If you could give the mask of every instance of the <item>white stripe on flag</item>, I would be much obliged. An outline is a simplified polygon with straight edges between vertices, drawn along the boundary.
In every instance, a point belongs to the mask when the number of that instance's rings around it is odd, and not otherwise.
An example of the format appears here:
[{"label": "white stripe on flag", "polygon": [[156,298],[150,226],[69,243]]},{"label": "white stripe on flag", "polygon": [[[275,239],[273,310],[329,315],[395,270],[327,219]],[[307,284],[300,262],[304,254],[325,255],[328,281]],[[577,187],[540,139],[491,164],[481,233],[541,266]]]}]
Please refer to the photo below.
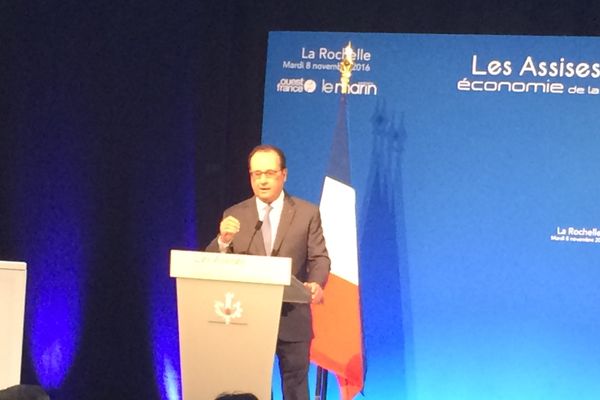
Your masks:
[{"label": "white stripe on flag", "polygon": [[320,210],[322,218],[322,224],[327,247],[331,261],[331,273],[356,285],[359,283],[358,270],[357,237],[355,205],[356,194],[352,187],[331,178],[325,177],[324,186],[320,204]]}]

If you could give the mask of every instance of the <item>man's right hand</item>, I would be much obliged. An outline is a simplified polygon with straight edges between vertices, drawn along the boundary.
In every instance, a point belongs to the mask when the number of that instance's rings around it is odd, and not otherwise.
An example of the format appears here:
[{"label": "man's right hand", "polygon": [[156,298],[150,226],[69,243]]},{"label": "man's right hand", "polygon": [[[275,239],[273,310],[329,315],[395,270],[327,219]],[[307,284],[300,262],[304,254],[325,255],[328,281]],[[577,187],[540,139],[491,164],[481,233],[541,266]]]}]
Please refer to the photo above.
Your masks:
[{"label": "man's right hand", "polygon": [[222,243],[227,244],[231,243],[235,235],[239,232],[240,228],[240,223],[235,217],[231,216],[227,216],[221,221],[220,226],[220,236],[219,238]]}]

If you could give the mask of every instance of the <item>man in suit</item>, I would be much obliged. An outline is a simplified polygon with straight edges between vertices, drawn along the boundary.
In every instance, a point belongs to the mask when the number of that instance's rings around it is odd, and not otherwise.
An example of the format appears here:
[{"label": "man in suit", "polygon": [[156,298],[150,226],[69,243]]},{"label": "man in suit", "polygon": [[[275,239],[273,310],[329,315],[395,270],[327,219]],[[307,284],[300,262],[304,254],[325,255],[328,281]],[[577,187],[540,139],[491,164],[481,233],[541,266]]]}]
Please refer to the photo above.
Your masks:
[{"label": "man in suit", "polygon": [[[312,303],[320,303],[323,296],[323,288],[329,275],[330,263],[323,235],[319,210],[317,206],[301,199],[291,196],[284,191],[284,184],[287,178],[287,171],[284,153],[277,147],[269,145],[261,145],[254,148],[248,158],[250,181],[254,196],[231,207],[225,211],[219,226],[219,233],[206,250],[236,253],[290,257],[292,261],[292,274],[310,290]],[[308,375],[310,342],[313,336],[310,306],[306,304],[292,303],[284,303],[282,307],[276,351],[279,362],[284,400],[308,400]]]}]

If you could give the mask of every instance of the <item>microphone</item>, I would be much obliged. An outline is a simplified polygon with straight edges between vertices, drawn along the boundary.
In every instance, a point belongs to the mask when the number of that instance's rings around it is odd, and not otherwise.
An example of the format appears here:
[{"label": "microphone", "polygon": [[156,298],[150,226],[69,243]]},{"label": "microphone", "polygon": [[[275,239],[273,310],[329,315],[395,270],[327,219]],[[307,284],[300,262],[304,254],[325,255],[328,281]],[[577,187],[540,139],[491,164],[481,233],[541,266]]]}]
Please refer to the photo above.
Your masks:
[{"label": "microphone", "polygon": [[243,254],[249,254],[249,251],[255,236],[258,231],[261,230],[261,229],[263,222],[262,220],[258,220],[256,224],[255,223],[254,231],[251,237],[246,250]]},{"label": "microphone", "polygon": [[[279,247],[277,248],[272,250],[271,255],[273,257],[279,256],[278,255],[280,249]],[[281,247],[281,244],[280,245]]]}]

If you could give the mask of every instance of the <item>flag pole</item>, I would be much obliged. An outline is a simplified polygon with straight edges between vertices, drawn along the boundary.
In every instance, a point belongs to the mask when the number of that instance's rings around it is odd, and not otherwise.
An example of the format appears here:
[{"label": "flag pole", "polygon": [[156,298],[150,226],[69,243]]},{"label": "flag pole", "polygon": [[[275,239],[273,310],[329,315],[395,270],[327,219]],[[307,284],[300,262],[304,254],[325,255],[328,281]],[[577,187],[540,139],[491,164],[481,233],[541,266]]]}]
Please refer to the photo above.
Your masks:
[{"label": "flag pole", "polygon": [[327,390],[328,370],[318,366],[316,374],[316,379],[315,400],[326,400]]}]

